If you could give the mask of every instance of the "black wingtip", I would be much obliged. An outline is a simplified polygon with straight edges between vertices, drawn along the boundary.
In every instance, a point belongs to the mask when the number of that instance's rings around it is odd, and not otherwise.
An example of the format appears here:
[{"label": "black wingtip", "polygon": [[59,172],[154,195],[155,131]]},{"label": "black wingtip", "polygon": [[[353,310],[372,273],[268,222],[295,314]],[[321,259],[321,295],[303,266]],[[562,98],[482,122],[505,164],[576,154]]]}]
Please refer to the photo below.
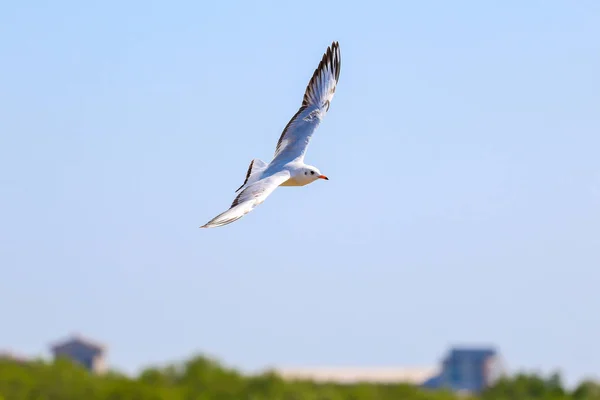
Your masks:
[{"label": "black wingtip", "polygon": [[338,41],[334,41],[331,46],[332,52],[335,53],[337,61],[337,66],[335,70],[336,81],[339,81],[340,72],[341,68],[341,55],[339,43]]},{"label": "black wingtip", "polygon": [[314,72],[306,88],[303,100],[302,106],[307,106],[310,102],[311,88],[322,70],[329,69],[334,75],[337,82],[339,79],[341,68],[341,53],[338,41],[333,41],[331,45],[327,47],[327,49],[323,55],[322,58]]}]

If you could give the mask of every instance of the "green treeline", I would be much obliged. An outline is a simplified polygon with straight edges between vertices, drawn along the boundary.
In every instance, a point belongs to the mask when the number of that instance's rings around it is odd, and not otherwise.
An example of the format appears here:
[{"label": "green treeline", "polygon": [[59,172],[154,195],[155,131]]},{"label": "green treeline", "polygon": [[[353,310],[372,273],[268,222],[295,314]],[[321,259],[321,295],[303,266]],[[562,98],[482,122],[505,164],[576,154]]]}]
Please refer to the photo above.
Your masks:
[{"label": "green treeline", "polygon": [[[311,382],[288,382],[271,373],[254,376],[245,376],[210,359],[199,356],[179,365],[147,369],[134,378],[114,372],[97,375],[91,374],[82,368],[66,360],[59,360],[55,362],[34,361],[26,363],[0,359],[0,400],[214,400],[413,400],[436,400],[469,399],[446,391],[426,391],[407,384],[357,384],[351,385],[329,384],[319,384]],[[494,400],[516,400],[535,399],[558,400],[600,400],[600,385],[587,382],[582,383],[573,391],[564,389],[559,376],[555,374],[547,378],[533,375],[520,375],[501,380],[479,396],[471,399]]]}]

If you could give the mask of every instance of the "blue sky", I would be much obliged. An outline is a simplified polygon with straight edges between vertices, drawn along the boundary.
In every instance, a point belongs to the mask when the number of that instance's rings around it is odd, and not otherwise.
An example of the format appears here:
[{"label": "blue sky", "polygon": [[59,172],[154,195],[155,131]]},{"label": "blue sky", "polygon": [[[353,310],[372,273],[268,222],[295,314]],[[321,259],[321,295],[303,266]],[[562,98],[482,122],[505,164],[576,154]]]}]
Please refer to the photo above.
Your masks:
[{"label": "blue sky", "polygon": [[[360,2],[218,2],[55,2],[51,5],[9,1],[0,6],[0,316],[0,346],[28,354],[47,354],[47,343],[76,331],[109,344],[110,364],[130,372],[147,364],[182,359],[196,352],[208,352],[238,367],[252,369],[270,365],[432,365],[454,344],[493,344],[499,348],[509,369],[561,369],[571,382],[600,370],[598,295],[600,252],[600,2],[571,2]],[[325,49],[334,40],[341,42],[342,74],[330,111],[311,141],[306,160],[331,178],[302,188],[280,188],[251,214],[227,227],[205,230],[197,228],[228,207],[252,157],[269,161],[281,131],[301,103],[303,92]]]}]

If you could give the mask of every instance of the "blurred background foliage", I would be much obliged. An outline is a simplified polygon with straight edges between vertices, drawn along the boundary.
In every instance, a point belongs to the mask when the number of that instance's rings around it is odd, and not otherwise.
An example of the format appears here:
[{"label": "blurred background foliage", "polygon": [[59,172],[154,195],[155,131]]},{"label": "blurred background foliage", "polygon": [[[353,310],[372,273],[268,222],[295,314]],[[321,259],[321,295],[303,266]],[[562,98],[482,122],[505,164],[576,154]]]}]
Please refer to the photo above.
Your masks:
[{"label": "blurred background foliage", "polygon": [[110,371],[101,375],[93,374],[68,360],[20,362],[11,360],[0,360],[0,400],[202,400],[385,400],[389,399],[416,400],[449,400],[453,399],[512,400],[540,399],[551,400],[600,400],[600,384],[588,381],[582,382],[570,391],[565,388],[559,374],[555,373],[547,377],[531,374],[519,374],[501,379],[482,393],[475,395],[468,395],[446,391],[429,391],[407,384],[383,384],[367,383],[347,384],[319,383],[308,381],[287,381],[272,372],[249,376],[224,366],[216,360],[201,356],[194,356],[185,362],[164,367],[147,368],[136,377],[127,376],[116,371]]}]

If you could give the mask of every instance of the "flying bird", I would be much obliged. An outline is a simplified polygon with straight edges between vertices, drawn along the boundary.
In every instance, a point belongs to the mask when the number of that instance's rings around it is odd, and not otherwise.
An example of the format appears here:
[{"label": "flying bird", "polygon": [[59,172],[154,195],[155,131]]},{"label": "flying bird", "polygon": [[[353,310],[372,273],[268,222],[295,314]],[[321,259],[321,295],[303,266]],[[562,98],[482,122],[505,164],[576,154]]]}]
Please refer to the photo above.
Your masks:
[{"label": "flying bird", "polygon": [[341,61],[339,42],[334,42],[327,49],[306,88],[301,106],[285,127],[277,143],[273,158],[268,164],[259,159],[253,159],[248,168],[244,182],[236,191],[237,195],[233,201],[229,209],[218,215],[200,228],[207,228],[218,227],[229,224],[241,218],[263,202],[279,186],[304,186],[320,179],[329,180],[315,167],[304,163],[304,159],[308,145],[313,134],[327,113],[335,92],[340,73]]}]

